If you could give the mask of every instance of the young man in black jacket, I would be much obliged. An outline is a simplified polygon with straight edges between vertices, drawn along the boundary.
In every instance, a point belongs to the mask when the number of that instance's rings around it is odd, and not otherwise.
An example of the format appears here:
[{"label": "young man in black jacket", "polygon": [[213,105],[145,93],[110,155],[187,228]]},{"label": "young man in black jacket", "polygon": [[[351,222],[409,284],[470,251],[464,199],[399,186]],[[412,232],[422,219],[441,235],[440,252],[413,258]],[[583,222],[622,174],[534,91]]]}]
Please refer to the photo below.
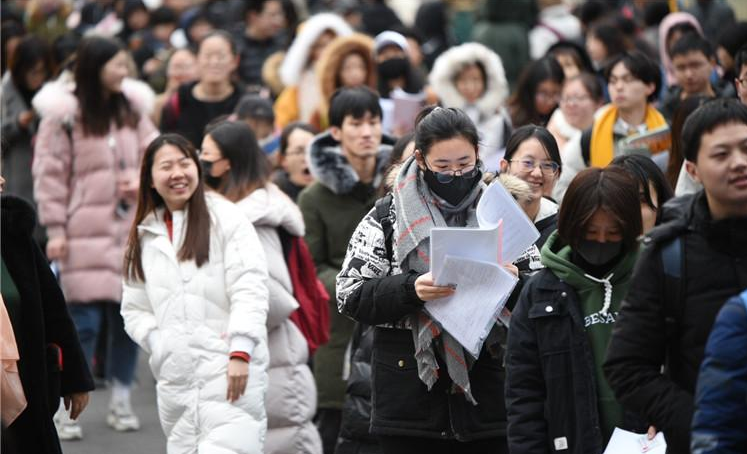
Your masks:
[{"label": "young man in black jacket", "polygon": [[669,453],[689,453],[694,389],[707,338],[717,313],[729,297],[747,287],[747,108],[734,99],[718,99],[703,105],[689,117],[683,129],[682,140],[688,173],[705,188],[686,199],[679,198],[666,205],[663,217],[671,220],[654,229],[644,240],[645,246],[639,258],[628,295],[623,302],[608,349],[604,369],[608,380],[618,400],[625,408],[637,412],[667,437]]}]

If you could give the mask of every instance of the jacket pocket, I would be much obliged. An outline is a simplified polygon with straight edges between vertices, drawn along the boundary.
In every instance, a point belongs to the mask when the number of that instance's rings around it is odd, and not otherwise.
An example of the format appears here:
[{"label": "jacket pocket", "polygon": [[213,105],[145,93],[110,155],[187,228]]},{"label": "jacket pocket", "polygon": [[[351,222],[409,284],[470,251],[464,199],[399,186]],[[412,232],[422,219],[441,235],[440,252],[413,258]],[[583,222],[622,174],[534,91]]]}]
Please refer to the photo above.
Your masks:
[{"label": "jacket pocket", "polygon": [[392,348],[400,346],[390,344],[386,344],[382,346],[374,348],[372,365],[373,393],[373,405],[376,419],[384,421],[417,421],[429,419],[430,407],[428,389],[418,376],[417,365],[411,348]]}]

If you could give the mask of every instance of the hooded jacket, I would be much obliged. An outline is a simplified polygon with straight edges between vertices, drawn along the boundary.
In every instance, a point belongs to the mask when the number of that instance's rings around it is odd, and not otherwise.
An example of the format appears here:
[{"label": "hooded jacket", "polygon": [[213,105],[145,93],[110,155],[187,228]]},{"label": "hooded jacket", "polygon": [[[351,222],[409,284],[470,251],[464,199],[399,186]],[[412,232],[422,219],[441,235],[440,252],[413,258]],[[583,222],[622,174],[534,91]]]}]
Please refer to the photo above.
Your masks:
[{"label": "hooded jacket", "polygon": [[701,26],[697,19],[692,14],[685,12],[674,12],[669,14],[663,19],[658,28],[659,32],[659,53],[660,61],[664,69],[666,80],[666,87],[676,84],[673,65],[666,48],[666,37],[672,27],[681,23],[688,23],[694,26],[694,27],[702,37],[703,34]]},{"label": "hooded jacket", "polygon": [[512,315],[508,339],[506,393],[509,448],[511,452],[532,453],[546,453],[551,449],[579,454],[602,451],[614,426],[639,430],[643,426],[631,416],[622,412],[603,376],[601,368],[612,325],[615,321],[620,302],[627,291],[637,252],[625,254],[603,279],[591,277],[571,261],[571,248],[560,244],[558,233],[553,233],[543,248],[542,260],[546,267],[530,279],[523,289]]},{"label": "hooded jacket", "polygon": [[301,25],[299,32],[285,55],[279,71],[280,78],[285,87],[279,96],[275,105],[276,123],[282,128],[292,121],[300,120],[308,123],[321,97],[316,81],[315,68],[309,65],[312,49],[318,38],[328,31],[333,33],[336,37],[347,36],[353,33],[352,29],[342,17],[333,13],[320,13],[311,17]]},{"label": "hooded jacket", "polygon": [[[193,260],[179,261],[177,255],[186,232],[187,211],[173,212],[173,242],[169,237],[161,208],[148,215],[138,226],[145,282],[126,279],[121,310],[127,334],[150,354],[149,364],[156,380],[159,418],[165,434],[169,453],[220,452],[239,454],[262,454],[267,424],[265,409],[268,358],[266,325],[268,312],[267,262],[255,230],[238,208],[217,194],[207,193],[206,201],[210,217],[210,259],[198,268]],[[242,351],[250,354],[249,376],[244,395],[233,403],[226,399],[229,352]]]},{"label": "hooded jacket", "polygon": [[[486,166],[486,170],[494,172],[499,170],[499,166],[511,128],[510,117],[503,107],[508,91],[508,84],[501,59],[496,53],[479,43],[467,43],[449,49],[437,58],[429,77],[430,86],[438,95],[443,106],[457,108],[465,111],[477,126],[480,136],[480,157]],[[458,75],[466,66],[479,62],[485,71],[486,82],[483,95],[474,103],[469,103],[457,90],[455,82]]]},{"label": "hooded jacket", "polygon": [[[665,222],[651,231],[644,239],[644,245],[632,279],[630,291],[623,302],[611,339],[604,368],[609,382],[620,402],[627,408],[640,414],[667,436],[669,453],[688,452],[696,381],[709,333],[719,311],[727,299],[747,288],[747,218],[714,221],[711,217],[705,193],[701,191],[695,195],[672,199],[664,207],[662,218]],[[680,276],[677,280],[681,296],[678,300],[666,289],[662,249],[676,238],[681,240]],[[661,373],[661,365],[666,363],[666,374]]]},{"label": "hooded jacket", "polygon": [[342,368],[344,353],[355,323],[337,312],[335,285],[336,276],[342,267],[349,240],[361,219],[370,211],[376,199],[376,189],[383,181],[393,142],[388,136],[383,136],[377,159],[374,182],[368,185],[360,183],[358,176],[343,155],[339,143],[333,139],[330,132],[317,135],[306,152],[310,170],[316,181],[301,192],[298,199],[298,205],[302,212],[306,229],[305,239],[314,260],[318,275],[330,296],[330,341],[316,351],[314,358],[314,370],[318,391],[318,408],[323,409],[341,409],[344,397],[345,383],[342,377]]},{"label": "hooded jacket", "polygon": [[68,255],[59,261],[61,285],[68,302],[87,302],[99,300],[119,301],[121,296],[122,259],[127,235],[134,216],[134,208],[118,215],[117,177],[124,172],[139,173],[141,159],[145,149],[158,133],[149,116],[154,100],[154,94],[144,82],[125,79],[121,89],[140,117],[136,127],[112,128],[108,134],[100,136],[85,135],[79,117],[79,106],[71,84],[59,80],[46,84],[34,98],[32,102],[41,119],[35,145],[32,172],[34,180],[34,194],[38,207],[40,222],[46,227],[49,238],[63,237],[67,239]]},{"label": "hooded jacket", "polygon": [[303,335],[289,317],[299,306],[293,295],[293,288],[284,256],[278,229],[282,228],[294,236],[303,236],[305,232],[301,211],[275,184],[269,183],[266,187],[255,190],[247,197],[237,202],[239,208],[254,226],[266,257],[268,272],[269,309],[267,318],[268,346],[270,357],[268,374],[269,382],[265,403],[268,421],[268,430],[264,450],[264,454],[321,454],[322,448],[319,434],[311,420],[316,410],[316,387],[308,364],[308,345]]},{"label": "hooded jacket", "polygon": [[318,120],[316,126],[321,130],[328,128],[328,112],[330,100],[336,89],[340,88],[338,76],[346,57],[352,54],[356,54],[363,58],[367,70],[365,85],[376,91],[376,66],[373,56],[374,42],[372,38],[363,34],[355,33],[348,36],[340,36],[330,43],[324,50],[317,61],[315,70],[318,78],[321,97],[316,116]]}]

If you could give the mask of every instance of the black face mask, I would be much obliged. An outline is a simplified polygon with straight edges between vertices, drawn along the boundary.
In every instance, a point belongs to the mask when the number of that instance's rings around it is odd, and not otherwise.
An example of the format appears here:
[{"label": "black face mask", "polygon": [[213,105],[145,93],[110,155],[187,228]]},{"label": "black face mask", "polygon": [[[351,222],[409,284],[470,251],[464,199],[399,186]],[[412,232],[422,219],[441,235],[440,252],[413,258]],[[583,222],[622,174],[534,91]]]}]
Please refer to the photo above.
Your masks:
[{"label": "black face mask", "polygon": [[396,57],[385,60],[379,63],[377,69],[379,77],[384,80],[388,80],[406,76],[409,66],[409,60],[405,57]]},{"label": "black face mask", "polygon": [[603,243],[591,240],[582,239],[575,251],[581,256],[581,258],[591,265],[597,266],[601,266],[609,263],[617,257],[622,250],[622,241],[612,242],[607,242]]},{"label": "black face mask", "polygon": [[223,177],[215,177],[211,175],[212,169],[215,161],[207,161],[201,159],[200,164],[202,168],[203,177],[206,184],[211,188],[216,189],[219,187]]},{"label": "black face mask", "polygon": [[439,182],[434,172],[427,168],[424,171],[424,178],[430,190],[453,206],[457,206],[470,192],[481,179],[482,173],[479,169],[476,174],[470,178],[462,176],[454,176],[450,182],[446,183]]}]

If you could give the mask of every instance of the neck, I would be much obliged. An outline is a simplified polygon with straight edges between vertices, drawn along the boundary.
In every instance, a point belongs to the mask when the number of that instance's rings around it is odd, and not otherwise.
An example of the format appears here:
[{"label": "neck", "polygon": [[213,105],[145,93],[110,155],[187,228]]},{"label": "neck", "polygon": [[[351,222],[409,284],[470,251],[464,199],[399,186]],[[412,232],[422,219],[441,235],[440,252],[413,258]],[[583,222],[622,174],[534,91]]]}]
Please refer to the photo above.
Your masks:
[{"label": "neck", "polygon": [[223,81],[221,82],[216,82],[212,83],[204,82],[199,82],[195,87],[193,93],[199,99],[204,101],[219,100],[225,99],[227,97],[233,92],[233,85],[228,81]]},{"label": "neck", "polygon": [[711,97],[716,97],[716,94],[709,82],[704,89],[696,92],[690,93],[686,92],[683,90],[679,98],[683,100],[689,97],[700,95],[703,95]]},{"label": "neck", "polygon": [[531,201],[526,207],[526,213],[530,220],[534,222],[539,212],[542,196]]},{"label": "neck", "polygon": [[645,122],[647,104],[643,103],[645,104],[636,106],[626,109],[619,108],[618,113],[620,117],[624,121],[629,125],[633,126],[637,126]]},{"label": "neck", "polygon": [[346,152],[345,155],[349,163],[356,173],[362,183],[367,184],[373,182],[375,174],[376,164],[376,155],[367,156],[361,157],[353,155],[351,152]]},{"label": "neck", "polygon": [[747,203],[725,204],[715,200],[707,191],[706,194],[706,198],[708,203],[708,207],[712,218],[714,221],[718,221],[731,218],[747,218]]}]

